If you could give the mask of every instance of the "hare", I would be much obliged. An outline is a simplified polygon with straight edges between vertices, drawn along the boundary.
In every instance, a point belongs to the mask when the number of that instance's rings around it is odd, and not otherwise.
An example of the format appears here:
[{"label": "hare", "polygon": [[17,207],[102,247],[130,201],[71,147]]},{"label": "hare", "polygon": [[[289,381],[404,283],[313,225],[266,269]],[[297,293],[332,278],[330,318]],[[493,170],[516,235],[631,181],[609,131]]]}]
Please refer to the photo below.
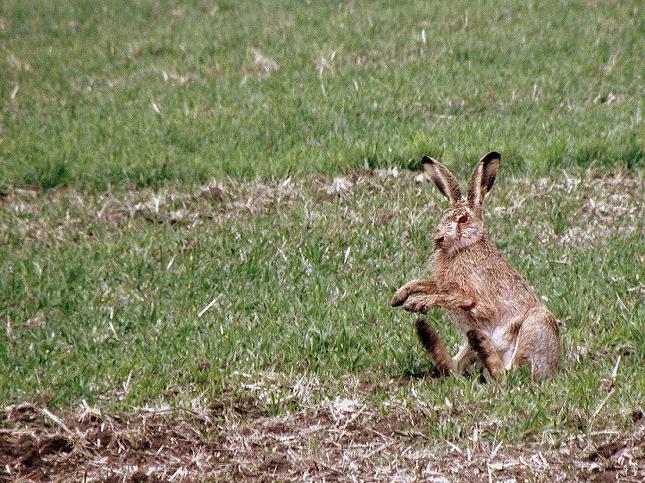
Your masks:
[{"label": "hare", "polygon": [[496,152],[491,152],[477,162],[468,186],[467,199],[463,196],[456,178],[443,164],[427,156],[422,161],[425,175],[431,180],[450,203],[433,235],[434,249],[430,261],[434,278],[430,280],[413,280],[397,290],[393,297],[392,306],[401,306],[409,312],[427,313],[430,308],[441,307],[448,310],[451,320],[463,334],[463,341],[457,354],[451,359],[435,330],[422,319],[417,320],[416,328],[419,339],[440,371],[462,373],[478,359],[491,378],[496,380],[504,377],[506,370],[524,365],[537,379],[550,378],[556,370],[560,355],[559,329],[555,318],[540,301],[524,279],[501,255],[497,249],[489,242],[483,219],[483,202],[493,185],[499,168],[501,156]]}]

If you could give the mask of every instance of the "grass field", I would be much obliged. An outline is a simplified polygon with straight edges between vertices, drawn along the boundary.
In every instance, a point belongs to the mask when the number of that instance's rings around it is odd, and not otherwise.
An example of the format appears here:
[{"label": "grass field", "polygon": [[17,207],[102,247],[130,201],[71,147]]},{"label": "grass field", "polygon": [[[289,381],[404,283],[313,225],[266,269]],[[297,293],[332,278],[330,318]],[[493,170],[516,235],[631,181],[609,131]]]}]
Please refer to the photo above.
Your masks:
[{"label": "grass field", "polygon": [[[640,2],[523,3],[519,2],[383,3],[188,2],[164,5],[151,2],[5,2],[0,5],[0,401],[0,476],[36,478],[135,477],[138,470],[159,477],[215,477],[335,478],[355,474],[377,479],[446,477],[458,469],[461,478],[583,478],[604,473],[625,478],[645,477],[643,418],[645,323],[645,189],[642,121],[644,24]],[[502,153],[502,167],[486,211],[492,239],[560,318],[564,348],[561,368],[554,379],[538,385],[520,370],[502,384],[484,384],[476,377],[431,379],[431,365],[415,338],[411,315],[388,307],[394,289],[421,274],[431,249],[428,235],[444,209],[440,195],[413,171],[423,153],[439,158],[463,177],[482,154],[493,149]],[[459,337],[439,311],[428,316],[452,349]]]},{"label": "grass field", "polygon": [[366,166],[414,166],[421,155],[431,151],[448,162],[470,160],[492,149],[505,153],[509,168],[518,173],[545,173],[559,167],[577,169],[594,166],[605,170],[642,165],[642,53],[645,49],[643,17],[639,2],[577,2],[563,8],[559,2],[535,2],[529,8],[522,2],[376,2],[264,2],[258,7],[255,2],[59,2],[7,0],[0,7],[1,25],[0,94],[2,113],[0,120],[0,186],[29,185],[45,188],[61,185],[100,190],[126,185],[158,187],[170,182],[190,184],[225,175],[249,177],[317,172],[331,175]]}]

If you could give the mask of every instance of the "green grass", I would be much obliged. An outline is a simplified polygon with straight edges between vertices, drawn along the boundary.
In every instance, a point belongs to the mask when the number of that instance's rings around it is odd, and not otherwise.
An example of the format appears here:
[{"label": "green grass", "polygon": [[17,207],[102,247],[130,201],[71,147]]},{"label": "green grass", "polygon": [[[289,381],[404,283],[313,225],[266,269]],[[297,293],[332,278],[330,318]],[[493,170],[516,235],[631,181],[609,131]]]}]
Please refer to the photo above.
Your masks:
[{"label": "green grass", "polygon": [[[158,215],[147,210],[130,217],[113,210],[103,197],[86,197],[81,205],[74,193],[36,200],[25,211],[1,210],[3,252],[0,257],[3,324],[11,323],[11,334],[0,334],[0,400],[7,402],[42,398],[56,405],[75,404],[83,398],[112,410],[155,403],[187,404],[190,400],[233,401],[255,393],[242,384],[260,384],[269,394],[253,403],[266,412],[280,412],[298,407],[301,401],[291,396],[296,380],[316,379],[315,401],[346,393],[347,376],[380,387],[369,396],[377,403],[392,396],[405,397],[408,383],[432,367],[415,338],[411,315],[388,306],[394,289],[417,274],[429,252],[428,233],[440,213],[439,196],[408,178],[379,181],[376,177],[339,200],[311,181],[280,188],[280,183],[245,194],[256,201],[258,212],[251,216],[231,203],[244,199],[245,188],[234,194],[230,185],[224,202],[191,198],[173,202],[165,192]],[[624,214],[611,221],[612,233],[602,235],[591,245],[539,240],[542,236],[559,237],[554,219],[568,212],[566,228],[587,227],[583,212],[587,197],[604,204],[614,195],[589,189],[593,180],[587,179],[571,194],[553,190],[541,194],[527,182],[506,180],[503,174],[490,206],[491,236],[563,321],[563,364],[555,380],[536,386],[520,371],[501,387],[482,384],[475,379],[421,380],[416,391],[429,404],[443,405],[446,398],[464,409],[460,417],[443,420],[433,431],[442,438],[493,415],[501,419],[507,438],[544,429],[577,430],[604,423],[627,428],[643,397],[644,309],[642,291],[642,227]],[[619,355],[621,359],[612,395],[596,422],[591,416],[607,393],[605,387]],[[457,333],[438,312],[430,316],[451,348],[458,343]],[[258,196],[264,189],[286,190],[279,205]],[[168,217],[182,204],[187,210],[184,220],[171,224]],[[530,199],[516,212],[499,213],[519,198]],[[214,298],[216,303],[200,318],[197,314]],[[218,219],[222,209],[238,210]],[[627,189],[632,204],[640,196]],[[96,213],[107,205],[100,220]],[[129,380],[127,395],[121,388]]]},{"label": "green grass", "polygon": [[[47,2],[7,0],[0,9],[0,404],[37,400],[74,408],[84,399],[107,410],[125,412],[146,404],[232,403],[250,398],[260,412],[283,413],[313,402],[349,394],[351,385],[370,387],[365,396],[385,413],[394,399],[434,408],[421,430],[434,438],[462,438],[485,420],[506,440],[522,440],[528,435],[633,428],[631,413],[642,406],[644,388],[643,217],[642,58],[645,38],[640,2],[561,4],[557,2],[430,2],[418,3],[236,2],[169,4],[165,2]],[[326,192],[333,177],[371,167],[415,167],[422,154],[433,154],[463,176],[479,156],[492,149],[502,152],[502,169],[488,210],[492,238],[564,323],[562,367],[553,380],[537,385],[522,371],[511,374],[505,385],[482,384],[475,378],[420,379],[431,366],[415,338],[411,315],[388,307],[393,290],[416,275],[429,253],[428,235],[442,210],[437,193],[404,175],[386,179],[368,175],[341,197]],[[428,315],[451,349],[458,343],[458,334],[439,312]],[[224,185],[222,196],[200,197],[198,186],[214,178]],[[257,51],[280,66],[266,75],[254,64]],[[298,396],[297,381],[311,382],[313,401]],[[563,171],[583,178],[579,185],[563,183]],[[594,184],[597,176],[611,178],[616,183]]]},{"label": "green grass", "polygon": [[[416,2],[253,2],[60,2],[7,0],[0,5],[0,188],[28,185],[45,188],[61,185],[100,190],[127,185],[160,187],[170,182],[192,185],[217,176],[283,176],[307,172],[332,174],[366,166],[415,166],[421,154],[432,153],[450,163],[469,161],[494,148],[504,154],[508,168],[519,173],[548,173],[557,168],[611,170],[618,166],[634,169],[643,166],[642,111],[642,53],[645,49],[644,18],[640,2],[575,2],[564,7],[560,2]],[[279,64],[267,77],[255,65],[255,51]]]}]

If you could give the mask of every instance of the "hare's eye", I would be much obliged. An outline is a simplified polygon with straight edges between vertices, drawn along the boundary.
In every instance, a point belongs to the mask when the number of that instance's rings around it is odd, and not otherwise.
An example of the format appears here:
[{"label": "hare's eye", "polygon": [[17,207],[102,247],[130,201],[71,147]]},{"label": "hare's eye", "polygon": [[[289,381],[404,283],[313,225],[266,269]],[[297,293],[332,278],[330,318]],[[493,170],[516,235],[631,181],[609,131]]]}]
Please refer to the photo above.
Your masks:
[{"label": "hare's eye", "polygon": [[460,224],[462,224],[468,222],[469,218],[469,216],[468,214],[464,214],[456,221]]}]

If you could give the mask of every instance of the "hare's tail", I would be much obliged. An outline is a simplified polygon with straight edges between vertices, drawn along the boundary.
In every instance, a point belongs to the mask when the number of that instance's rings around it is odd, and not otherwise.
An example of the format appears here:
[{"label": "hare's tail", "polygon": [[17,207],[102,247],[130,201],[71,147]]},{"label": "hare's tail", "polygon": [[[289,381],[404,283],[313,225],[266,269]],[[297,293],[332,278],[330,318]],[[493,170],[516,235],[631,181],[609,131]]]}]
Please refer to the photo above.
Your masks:
[{"label": "hare's tail", "polygon": [[424,319],[416,319],[416,329],[417,335],[421,343],[438,369],[442,371],[449,371],[454,368],[454,363],[444,346],[438,334],[432,326],[427,323]]}]

